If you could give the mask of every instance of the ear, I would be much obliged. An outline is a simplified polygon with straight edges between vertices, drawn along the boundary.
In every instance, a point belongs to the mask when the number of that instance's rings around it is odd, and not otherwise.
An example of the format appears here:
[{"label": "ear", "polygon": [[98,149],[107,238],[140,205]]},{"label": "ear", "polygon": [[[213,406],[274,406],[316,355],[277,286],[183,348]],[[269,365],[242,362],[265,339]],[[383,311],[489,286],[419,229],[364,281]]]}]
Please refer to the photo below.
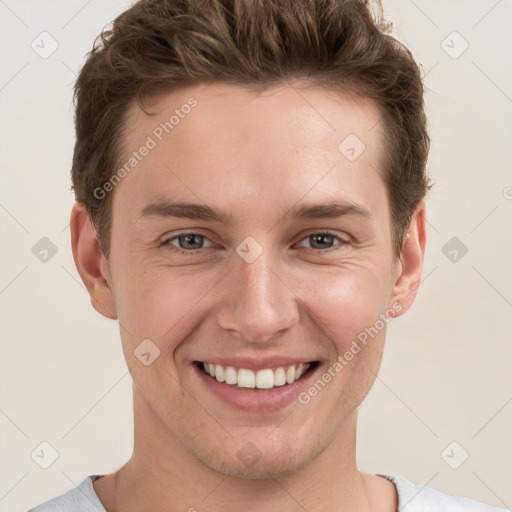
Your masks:
[{"label": "ear", "polygon": [[76,267],[90,295],[92,306],[102,315],[111,319],[118,319],[115,305],[115,298],[112,290],[110,273],[107,262],[85,206],[81,203],[75,202],[72,209],[70,223],[72,250]]},{"label": "ear", "polygon": [[400,258],[395,263],[396,267],[393,284],[392,297],[392,303],[398,303],[403,307],[393,316],[399,316],[406,312],[412,305],[416,297],[422,274],[426,242],[426,209],[424,201],[421,201],[415,210],[412,217],[403,242]]}]

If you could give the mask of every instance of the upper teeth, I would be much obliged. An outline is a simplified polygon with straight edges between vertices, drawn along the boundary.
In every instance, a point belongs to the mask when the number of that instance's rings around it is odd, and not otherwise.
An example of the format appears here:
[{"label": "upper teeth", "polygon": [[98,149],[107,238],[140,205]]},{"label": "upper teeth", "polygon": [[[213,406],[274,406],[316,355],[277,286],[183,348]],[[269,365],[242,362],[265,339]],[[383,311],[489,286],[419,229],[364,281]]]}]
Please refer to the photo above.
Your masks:
[{"label": "upper teeth", "polygon": [[225,366],[203,362],[202,364],[206,373],[213,377],[219,382],[223,382],[241,387],[265,389],[292,383],[298,380],[306,371],[310,367],[309,363],[304,364],[300,363],[296,369],[294,365],[288,367],[286,371],[284,367],[280,367],[274,370],[270,369],[262,369],[255,372],[249,369],[243,368],[237,369],[231,366]]}]

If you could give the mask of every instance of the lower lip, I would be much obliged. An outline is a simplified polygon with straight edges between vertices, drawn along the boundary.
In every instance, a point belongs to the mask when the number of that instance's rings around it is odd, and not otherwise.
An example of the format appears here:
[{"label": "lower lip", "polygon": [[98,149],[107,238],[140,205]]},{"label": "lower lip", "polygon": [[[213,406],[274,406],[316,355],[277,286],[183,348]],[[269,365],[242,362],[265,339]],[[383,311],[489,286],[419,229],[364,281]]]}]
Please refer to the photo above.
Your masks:
[{"label": "lower lip", "polygon": [[245,388],[218,382],[216,379],[208,375],[200,369],[198,365],[194,362],[193,367],[201,380],[212,394],[231,407],[247,412],[259,413],[276,411],[285,407],[295,401],[300,393],[305,389],[318,370],[319,366],[315,366],[307,371],[307,373],[294,383],[276,387],[269,389]]}]

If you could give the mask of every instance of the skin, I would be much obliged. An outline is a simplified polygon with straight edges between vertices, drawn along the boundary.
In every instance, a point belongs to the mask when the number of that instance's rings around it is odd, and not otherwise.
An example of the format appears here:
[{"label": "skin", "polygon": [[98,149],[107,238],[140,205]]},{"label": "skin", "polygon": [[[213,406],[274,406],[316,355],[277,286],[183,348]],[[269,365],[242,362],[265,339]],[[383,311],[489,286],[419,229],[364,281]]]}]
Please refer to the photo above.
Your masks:
[{"label": "skin", "polygon": [[[348,350],[353,340],[395,304],[403,315],[414,302],[421,277],[426,239],[425,203],[417,205],[399,259],[392,256],[389,203],[380,173],[386,145],[379,110],[373,101],[290,83],[258,93],[230,84],[193,85],[152,99],[153,118],[132,104],[126,122],[133,128],[126,136],[127,157],[144,143],[155,127],[193,96],[199,103],[113,190],[113,220],[110,258],[106,261],[83,206],[76,202],[71,213],[72,247],[77,268],[90,293],[92,305],[106,317],[119,320],[124,354],[133,379],[135,439],[132,458],[120,469],[95,481],[94,488],[108,512],[196,510],[253,511],[396,511],[397,499],[395,485],[381,477],[359,471],[355,461],[357,409],[373,384],[380,365],[386,332],[385,326],[306,406],[296,401],[277,412],[256,414],[234,410],[209,392],[197,376],[191,362],[235,354],[263,355],[288,354],[320,361],[319,376]],[[139,217],[139,212],[148,204],[163,199],[204,204],[225,210],[233,216],[233,224],[172,217]],[[323,203],[334,200],[354,201],[371,211],[370,219],[348,214],[339,218],[293,219],[284,215],[299,203]],[[337,148],[348,134],[355,134],[367,147],[352,163]],[[254,262],[248,263],[235,252],[238,245],[250,235],[264,250]],[[133,352],[148,337],[160,350],[160,356],[146,367]],[[236,455],[250,441],[262,453],[259,461],[249,468]],[[168,249],[192,250],[172,236],[186,232],[205,236],[191,241],[195,254],[178,254]],[[327,229],[341,238],[318,240],[310,236]]]}]

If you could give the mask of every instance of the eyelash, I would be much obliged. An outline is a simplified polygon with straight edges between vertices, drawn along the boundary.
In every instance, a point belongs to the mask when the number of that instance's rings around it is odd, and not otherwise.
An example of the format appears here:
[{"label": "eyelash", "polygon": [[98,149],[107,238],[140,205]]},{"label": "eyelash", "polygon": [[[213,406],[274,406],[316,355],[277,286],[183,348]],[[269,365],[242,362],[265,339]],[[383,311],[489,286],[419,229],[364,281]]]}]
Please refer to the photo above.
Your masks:
[{"label": "eyelash", "polygon": [[[306,248],[317,253],[326,253],[338,250],[350,243],[334,233],[329,231],[319,231],[310,233],[301,239],[299,243],[315,235],[325,236],[329,236],[340,242],[338,246],[325,249]],[[169,243],[170,242],[183,236],[196,235],[205,239],[209,239],[204,235],[197,232],[184,232],[167,239],[161,243],[162,245],[171,252],[179,254],[190,255],[194,255],[201,251],[202,249],[193,250],[189,251],[181,249]]]}]

